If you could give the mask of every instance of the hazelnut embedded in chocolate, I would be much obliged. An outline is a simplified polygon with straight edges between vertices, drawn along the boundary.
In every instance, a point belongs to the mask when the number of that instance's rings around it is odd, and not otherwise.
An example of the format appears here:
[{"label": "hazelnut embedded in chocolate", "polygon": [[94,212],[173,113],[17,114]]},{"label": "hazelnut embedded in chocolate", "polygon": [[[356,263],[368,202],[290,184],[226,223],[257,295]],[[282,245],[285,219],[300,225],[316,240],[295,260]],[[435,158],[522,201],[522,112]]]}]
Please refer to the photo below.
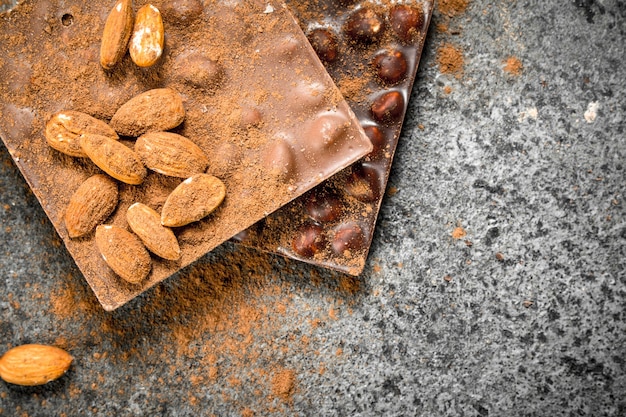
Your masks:
[{"label": "hazelnut embedded in chocolate", "polygon": [[406,77],[408,65],[405,56],[401,51],[395,50],[391,50],[378,54],[373,60],[372,64],[380,81],[386,84],[396,84],[401,81]]},{"label": "hazelnut embedded in chocolate", "polygon": [[406,5],[395,5],[390,12],[390,18],[392,30],[401,41],[406,42],[410,42],[415,36],[421,32],[424,24],[424,16],[423,11]]},{"label": "hazelnut embedded in chocolate", "polygon": [[380,183],[381,175],[375,166],[370,162],[363,162],[353,165],[351,174],[348,178],[344,187],[345,192],[359,200],[365,202],[372,202],[376,200],[380,197],[382,188]]},{"label": "hazelnut embedded in chocolate", "polygon": [[388,143],[387,137],[380,127],[376,126],[365,126],[364,131],[372,143],[374,147],[372,154],[378,153],[385,149]]},{"label": "hazelnut embedded in chocolate", "polygon": [[404,99],[402,94],[398,91],[390,91],[380,96],[372,103],[371,108],[372,115],[376,121],[389,124],[400,120],[404,112]]},{"label": "hazelnut embedded in chocolate", "polygon": [[308,34],[308,38],[311,45],[320,59],[320,60],[330,63],[336,60],[338,55],[338,46],[336,36],[330,29],[324,28],[318,28],[313,30]]},{"label": "hazelnut embedded in chocolate", "polygon": [[200,0],[167,0],[169,1],[164,1],[159,4],[162,15],[168,23],[179,25],[184,25],[188,24],[200,16],[203,10],[203,2]]},{"label": "hazelnut embedded in chocolate", "polygon": [[325,245],[325,240],[323,236],[323,229],[321,226],[311,222],[308,222],[301,226],[297,232],[292,244],[292,249],[300,256],[308,258],[312,257],[323,249]]},{"label": "hazelnut embedded in chocolate", "polygon": [[384,20],[375,12],[371,8],[364,7],[353,12],[348,18],[344,26],[344,31],[348,37],[357,42],[370,43],[375,41],[382,33],[384,29]]},{"label": "hazelnut embedded in chocolate", "polygon": [[335,230],[334,236],[331,247],[334,253],[341,256],[345,255],[345,251],[358,250],[362,249],[364,245],[365,236],[361,226],[354,222],[349,222],[339,225]]},{"label": "hazelnut embedded in chocolate", "polygon": [[316,190],[309,195],[306,203],[305,210],[309,217],[315,221],[322,223],[331,222],[336,220],[341,216],[343,209],[343,205],[339,197],[335,193]]}]

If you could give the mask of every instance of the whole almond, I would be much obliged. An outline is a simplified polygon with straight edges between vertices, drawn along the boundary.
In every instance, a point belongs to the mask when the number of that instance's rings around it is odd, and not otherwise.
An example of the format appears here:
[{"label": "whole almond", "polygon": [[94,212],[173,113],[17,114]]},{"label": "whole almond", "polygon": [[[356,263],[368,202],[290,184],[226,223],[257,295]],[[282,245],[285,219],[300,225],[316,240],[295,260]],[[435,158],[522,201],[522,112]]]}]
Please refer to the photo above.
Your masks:
[{"label": "whole almond", "polygon": [[79,139],[80,135],[88,133],[102,135],[115,140],[119,139],[117,133],[106,123],[87,114],[77,111],[67,110],[54,114],[46,124],[45,131],[45,136],[48,144],[53,148],[68,155],[76,157],[87,157],[79,143]]},{"label": "whole almond", "polygon": [[102,174],[96,174],[89,178],[79,186],[72,196],[65,213],[65,223],[68,233],[71,238],[75,238],[83,236],[89,233],[99,224],[105,221],[115,209],[118,203],[118,189],[117,184],[114,180],[107,176]]},{"label": "whole almond", "polygon": [[0,378],[9,383],[20,385],[29,386],[41,385],[57,379],[63,375],[69,368],[73,360],[72,356],[64,350],[53,346],[34,344],[27,344],[15,347],[6,352],[0,359]]},{"label": "whole almond", "polygon": [[190,140],[180,135],[169,132],[151,132],[143,135],[138,138],[134,146],[135,151],[146,167],[156,172],[164,175],[182,178],[187,178],[195,174],[205,172],[209,162],[207,157],[200,147]]},{"label": "whole almond", "polygon": [[103,68],[107,69],[111,69],[121,61],[126,52],[133,27],[133,20],[132,0],[118,0],[115,5],[111,10],[107,18],[103,32],[100,51],[100,63]]},{"label": "whole almond", "polygon": [[95,240],[97,246],[104,260],[115,273],[128,282],[135,284],[140,282],[147,277],[151,269],[151,259],[148,252],[139,238],[135,235],[126,230],[114,225],[100,225],[96,227]]},{"label": "whole almond", "polygon": [[182,98],[178,92],[168,88],[157,89],[149,90],[136,96],[120,107],[114,115],[110,122],[111,127],[120,135],[136,137],[148,132],[169,130],[181,124],[185,116]]},{"label": "whole almond", "polygon": [[201,219],[205,217],[215,210],[224,200],[226,192],[226,188],[222,181],[212,175],[206,174],[197,174],[182,182],[179,186],[175,188],[165,201],[161,215],[161,222],[164,226],[173,227],[183,226]]},{"label": "whole almond", "polygon": [[131,229],[143,242],[149,251],[162,258],[169,260],[176,260],[180,258],[180,248],[177,239],[172,230],[162,225],[159,213],[143,203],[135,203],[129,207],[127,214],[127,220]]},{"label": "whole almond", "polygon": [[103,136],[90,134],[85,134],[80,137],[80,144],[84,151],[94,164],[111,176],[125,183],[134,185],[142,183],[147,174],[146,168],[133,150],[119,142]]},{"label": "whole almond", "polygon": [[162,55],[164,39],[164,30],[163,23],[160,11],[154,5],[148,4],[140,8],[137,13],[129,48],[130,55],[134,63],[141,67],[147,67],[156,63]]}]

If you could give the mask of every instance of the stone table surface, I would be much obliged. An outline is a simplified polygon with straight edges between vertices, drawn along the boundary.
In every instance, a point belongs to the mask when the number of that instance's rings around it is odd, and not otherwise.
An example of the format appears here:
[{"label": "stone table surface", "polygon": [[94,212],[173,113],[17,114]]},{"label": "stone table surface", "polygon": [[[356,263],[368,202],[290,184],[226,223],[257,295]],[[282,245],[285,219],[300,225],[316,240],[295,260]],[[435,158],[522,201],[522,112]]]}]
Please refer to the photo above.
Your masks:
[{"label": "stone table surface", "polygon": [[[626,416],[626,99],[626,2],[615,0],[534,1],[530,0],[471,1],[463,12],[449,8],[460,1],[441,1],[436,8],[365,273],[355,278],[225,244],[193,266],[112,313],[103,312],[3,145],[0,150],[0,352],[24,343],[45,343],[63,347],[76,358],[67,375],[42,387],[20,387],[0,382],[0,416],[293,416]],[[458,72],[446,73],[441,47],[459,52],[463,65]]]}]

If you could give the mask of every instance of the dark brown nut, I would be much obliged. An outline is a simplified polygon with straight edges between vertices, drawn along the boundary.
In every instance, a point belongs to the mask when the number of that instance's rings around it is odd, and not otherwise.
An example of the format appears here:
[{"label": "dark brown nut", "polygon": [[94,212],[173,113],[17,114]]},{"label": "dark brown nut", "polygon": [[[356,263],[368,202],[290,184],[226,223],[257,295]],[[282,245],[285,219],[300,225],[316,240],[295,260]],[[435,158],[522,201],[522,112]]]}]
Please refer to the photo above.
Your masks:
[{"label": "dark brown nut", "polygon": [[372,115],[376,121],[384,124],[388,124],[399,121],[403,117],[405,104],[402,93],[398,91],[390,91],[380,96],[372,103],[371,108]]},{"label": "dark brown nut", "polygon": [[357,42],[367,43],[371,43],[377,40],[383,32],[385,26],[384,21],[376,12],[369,8],[365,7],[354,11],[348,18],[344,26],[344,31],[348,37]]},{"label": "dark brown nut", "polygon": [[380,127],[371,125],[364,127],[364,131],[372,143],[374,148],[371,154],[376,154],[382,152],[387,147],[388,143],[387,137]]},{"label": "dark brown nut", "polygon": [[378,77],[383,83],[393,85],[405,79],[407,73],[408,63],[402,52],[395,50],[387,51],[377,55],[373,61],[373,65]]},{"label": "dark brown nut", "polygon": [[351,175],[348,178],[344,187],[346,192],[357,199],[364,202],[372,202],[377,200],[381,194],[381,174],[372,162],[361,162],[363,163],[358,163],[353,166]]},{"label": "dark brown nut", "polygon": [[391,27],[393,31],[399,39],[406,43],[410,42],[422,31],[424,24],[424,15],[421,10],[405,5],[396,5],[391,9],[390,14]]},{"label": "dark brown nut", "polygon": [[321,60],[328,63],[334,62],[338,56],[338,43],[335,34],[330,29],[324,28],[317,28],[308,33],[308,38],[311,45],[320,59]]},{"label": "dark brown nut", "polygon": [[349,222],[339,225],[334,231],[334,235],[332,243],[332,249],[335,254],[341,256],[346,256],[352,251],[363,249],[365,242],[365,236],[361,227],[354,222]]},{"label": "dark brown nut", "polygon": [[332,222],[338,219],[341,215],[343,211],[343,205],[339,197],[333,193],[315,190],[308,197],[305,209],[310,218],[317,222],[323,223]]},{"label": "dark brown nut", "polygon": [[309,222],[302,225],[296,233],[296,235],[292,243],[292,250],[299,255],[306,258],[310,258],[321,251],[322,251],[326,243],[323,234],[323,228],[319,225]]}]

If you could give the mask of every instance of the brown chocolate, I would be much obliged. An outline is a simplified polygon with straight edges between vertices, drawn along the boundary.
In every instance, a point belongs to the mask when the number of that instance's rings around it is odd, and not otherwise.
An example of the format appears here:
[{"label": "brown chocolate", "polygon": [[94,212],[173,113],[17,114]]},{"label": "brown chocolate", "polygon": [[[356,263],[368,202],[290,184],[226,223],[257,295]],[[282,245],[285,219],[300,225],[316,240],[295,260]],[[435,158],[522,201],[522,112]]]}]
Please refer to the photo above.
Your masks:
[{"label": "brown chocolate", "polygon": [[288,0],[309,40],[356,114],[375,149],[361,161],[338,174],[302,197],[278,211],[236,238],[242,244],[356,275],[363,271],[391,165],[418,65],[433,7],[432,0],[414,0],[397,4],[368,0],[356,1],[310,0],[304,1]]},{"label": "brown chocolate", "polygon": [[[104,308],[114,309],[195,260],[208,251],[369,153],[373,146],[287,8],[279,0],[212,2],[203,7],[201,1],[153,1],[162,12],[165,31],[164,52],[156,64],[146,68],[136,66],[126,53],[112,69],[104,70],[99,63],[100,43],[105,20],[114,2],[50,1],[20,3],[9,13],[0,13],[0,135]],[[206,173],[220,179],[227,186],[224,202],[205,218],[181,227],[172,227],[180,245],[180,260],[168,260],[152,255],[150,274],[138,284],[127,284],[105,264],[95,244],[93,233],[77,239],[70,238],[63,222],[65,209],[74,191],[89,177],[101,171],[89,159],[71,157],[48,146],[44,134],[45,123],[60,110],[77,110],[108,123],[123,104],[145,91],[167,88],[181,94],[185,120],[172,130],[200,147],[209,161]],[[139,186],[119,182],[119,205],[105,223],[129,230],[125,214],[129,206],[140,201],[160,213],[169,194],[185,180],[150,170]],[[116,118],[116,124],[131,124],[118,144],[132,150],[137,136],[161,124],[133,123],[157,117],[167,100],[136,111],[140,106]],[[134,1],[135,12],[148,1]]]}]

